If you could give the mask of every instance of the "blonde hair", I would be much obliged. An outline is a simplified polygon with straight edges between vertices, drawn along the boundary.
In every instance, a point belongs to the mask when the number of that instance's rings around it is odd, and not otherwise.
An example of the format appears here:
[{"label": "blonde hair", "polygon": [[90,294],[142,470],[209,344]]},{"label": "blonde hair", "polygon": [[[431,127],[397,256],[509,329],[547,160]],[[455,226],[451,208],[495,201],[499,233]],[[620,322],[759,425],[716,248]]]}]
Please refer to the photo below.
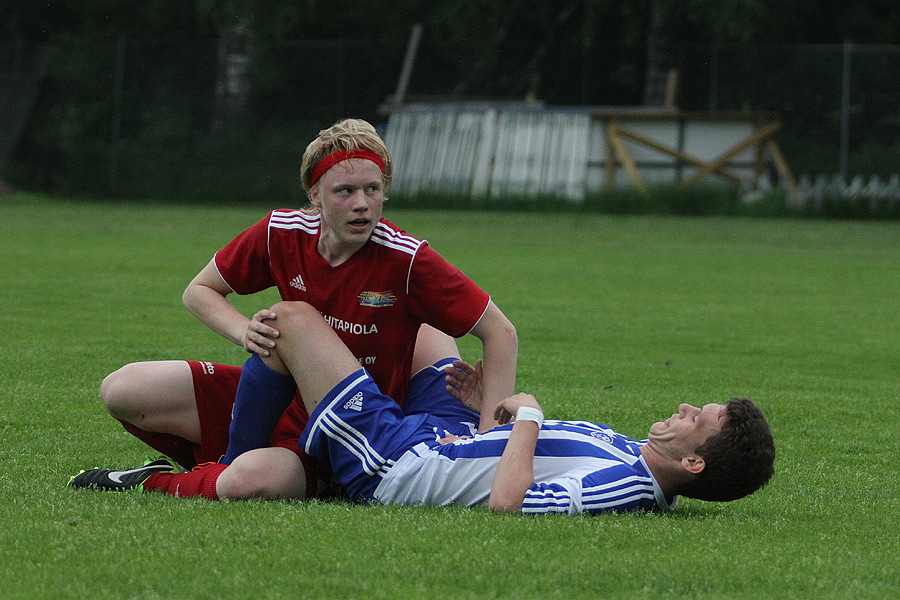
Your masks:
[{"label": "blonde hair", "polygon": [[340,150],[348,150],[367,149],[380,156],[384,164],[383,184],[386,190],[389,186],[392,178],[392,160],[389,152],[385,144],[373,126],[365,120],[359,119],[343,119],[327,129],[320,131],[318,135],[307,147],[302,157],[301,170],[301,183],[308,196],[313,186],[311,182],[314,169],[326,157]]}]

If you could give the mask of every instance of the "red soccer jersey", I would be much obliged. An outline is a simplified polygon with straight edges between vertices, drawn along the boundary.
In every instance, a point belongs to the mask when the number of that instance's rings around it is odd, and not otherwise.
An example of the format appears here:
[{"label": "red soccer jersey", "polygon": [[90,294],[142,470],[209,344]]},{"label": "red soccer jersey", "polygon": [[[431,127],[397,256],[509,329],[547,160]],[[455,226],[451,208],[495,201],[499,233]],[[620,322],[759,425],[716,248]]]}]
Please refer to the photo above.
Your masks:
[{"label": "red soccer jersey", "polygon": [[277,210],[243,232],[216,254],[215,264],[226,283],[238,294],[252,294],[276,285],[283,300],[307,302],[316,308],[372,376],[382,391],[402,405],[407,391],[416,336],[421,323],[427,323],[454,337],[462,337],[474,327],[487,308],[490,297],[465,275],[422,241],[410,236],[385,219],[381,219],[368,242],[345,262],[335,267],[328,264],[316,249],[320,231],[320,215],[298,210]]}]

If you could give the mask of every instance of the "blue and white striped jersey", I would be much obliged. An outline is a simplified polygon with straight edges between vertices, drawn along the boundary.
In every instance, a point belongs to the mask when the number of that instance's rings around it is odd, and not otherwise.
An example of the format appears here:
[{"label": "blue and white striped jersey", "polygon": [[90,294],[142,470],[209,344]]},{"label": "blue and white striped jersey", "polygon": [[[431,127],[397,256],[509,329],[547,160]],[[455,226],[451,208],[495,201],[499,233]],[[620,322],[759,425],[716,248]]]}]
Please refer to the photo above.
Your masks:
[{"label": "blue and white striped jersey", "polygon": [[[423,381],[417,382],[410,414],[404,414],[396,402],[381,393],[365,369],[358,370],[332,389],[314,410],[300,440],[300,448],[330,467],[353,501],[377,500],[384,503],[437,505],[456,504],[471,506],[488,504],[493,477],[512,430],[512,423],[444,446],[438,441],[448,433],[467,434],[474,414],[464,409],[444,415],[429,414],[430,408],[439,411],[442,405],[431,402],[427,396],[445,397],[442,370],[436,367],[421,374]],[[545,420],[537,440],[534,462],[535,481],[526,494],[521,512],[574,514],[633,510],[674,509],[675,501],[668,503],[641,456],[640,448],[646,443],[633,440],[605,426],[586,422]]]},{"label": "blue and white striped jersey", "polygon": [[[646,443],[633,440],[605,426],[586,422],[545,420],[536,447],[534,465],[535,482],[526,493],[522,513],[554,513],[575,514],[633,510],[674,509],[676,500],[668,503],[640,454],[640,447]],[[373,495],[383,503],[441,505],[448,504],[487,505],[493,476],[513,425],[507,425],[449,445],[427,442],[419,444],[397,460],[384,477]]]}]

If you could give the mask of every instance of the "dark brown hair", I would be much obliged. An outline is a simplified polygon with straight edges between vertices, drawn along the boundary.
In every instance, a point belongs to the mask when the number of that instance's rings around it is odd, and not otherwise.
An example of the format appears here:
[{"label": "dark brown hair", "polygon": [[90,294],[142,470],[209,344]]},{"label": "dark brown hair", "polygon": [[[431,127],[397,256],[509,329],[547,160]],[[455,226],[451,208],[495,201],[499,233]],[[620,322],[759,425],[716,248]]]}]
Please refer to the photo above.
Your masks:
[{"label": "dark brown hair", "polygon": [[710,501],[729,501],[738,499],[757,491],[769,481],[774,472],[775,444],[770,428],[759,407],[747,398],[732,398],[726,405],[726,414],[722,430],[697,448],[696,453],[706,461],[705,468],[679,493],[685,496]]}]

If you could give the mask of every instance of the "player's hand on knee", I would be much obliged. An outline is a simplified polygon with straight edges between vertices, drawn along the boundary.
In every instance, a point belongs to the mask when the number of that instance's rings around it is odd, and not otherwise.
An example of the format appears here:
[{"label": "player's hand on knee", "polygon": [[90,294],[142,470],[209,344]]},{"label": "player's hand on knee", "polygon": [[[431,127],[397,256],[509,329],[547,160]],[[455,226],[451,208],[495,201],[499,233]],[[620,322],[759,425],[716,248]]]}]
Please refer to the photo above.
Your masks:
[{"label": "player's hand on knee", "polygon": [[280,334],[278,330],[271,326],[270,322],[277,318],[276,314],[270,310],[262,310],[253,315],[249,323],[243,339],[243,346],[248,352],[252,352],[258,354],[263,357],[268,357],[276,346],[276,340]]}]

